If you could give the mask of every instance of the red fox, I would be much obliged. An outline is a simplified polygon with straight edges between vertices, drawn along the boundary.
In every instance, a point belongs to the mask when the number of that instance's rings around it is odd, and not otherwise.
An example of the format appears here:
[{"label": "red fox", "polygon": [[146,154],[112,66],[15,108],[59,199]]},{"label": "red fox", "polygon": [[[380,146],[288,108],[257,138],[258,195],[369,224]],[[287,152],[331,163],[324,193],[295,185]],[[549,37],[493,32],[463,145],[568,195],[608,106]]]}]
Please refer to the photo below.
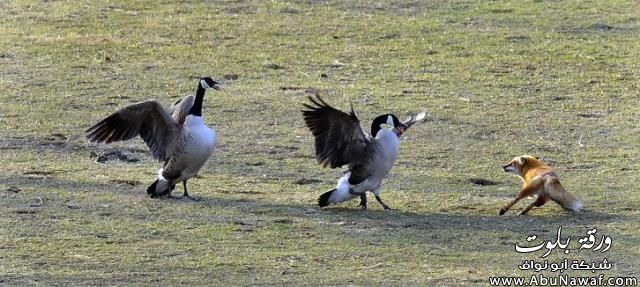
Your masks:
[{"label": "red fox", "polygon": [[566,191],[560,183],[559,178],[550,167],[542,163],[536,157],[529,155],[517,156],[503,167],[504,171],[516,174],[522,178],[523,186],[514,199],[501,209],[499,214],[502,215],[521,199],[531,196],[537,196],[536,200],[517,214],[524,215],[534,207],[542,207],[550,198],[567,210],[574,212],[578,212],[582,205],[576,198]]}]

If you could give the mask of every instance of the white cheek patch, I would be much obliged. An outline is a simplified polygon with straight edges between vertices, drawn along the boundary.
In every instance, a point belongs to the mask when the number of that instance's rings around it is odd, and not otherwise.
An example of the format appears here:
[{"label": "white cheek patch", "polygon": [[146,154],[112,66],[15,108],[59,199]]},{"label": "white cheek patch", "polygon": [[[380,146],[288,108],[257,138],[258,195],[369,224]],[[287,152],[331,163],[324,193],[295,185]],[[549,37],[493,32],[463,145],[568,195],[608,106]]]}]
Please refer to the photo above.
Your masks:
[{"label": "white cheek patch", "polygon": [[207,89],[211,88],[206,82],[205,80],[200,80],[200,82],[201,86],[205,89]]},{"label": "white cheek patch", "polygon": [[390,127],[394,127],[395,126],[393,120],[393,118],[389,115],[387,119],[387,120],[386,124]]}]

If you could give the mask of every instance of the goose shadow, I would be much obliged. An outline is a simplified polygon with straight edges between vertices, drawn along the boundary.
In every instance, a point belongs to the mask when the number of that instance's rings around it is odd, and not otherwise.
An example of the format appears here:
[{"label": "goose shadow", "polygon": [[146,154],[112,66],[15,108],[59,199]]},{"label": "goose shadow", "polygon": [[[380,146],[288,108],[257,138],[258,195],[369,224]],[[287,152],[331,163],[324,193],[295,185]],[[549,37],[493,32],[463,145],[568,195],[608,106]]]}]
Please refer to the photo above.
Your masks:
[{"label": "goose shadow", "polygon": [[[403,246],[407,248],[415,248],[419,246],[445,256],[462,252],[477,252],[485,254],[503,254],[513,252],[516,244],[526,244],[529,236],[534,235],[538,237],[537,243],[543,240],[555,241],[562,226],[562,238],[571,237],[572,243],[569,249],[579,248],[577,240],[585,235],[589,229],[596,227],[607,234],[615,230],[606,229],[611,223],[632,220],[629,216],[589,210],[577,213],[572,213],[561,211],[557,213],[532,214],[524,216],[500,216],[497,211],[493,214],[450,212],[424,213],[401,209],[388,211],[380,209],[359,210],[353,203],[353,208],[345,206],[321,208],[312,205],[276,203],[253,199],[232,199],[208,197],[196,203],[212,208],[237,209],[242,216],[233,219],[232,223],[237,225],[237,232],[254,232],[262,228],[286,228],[286,236],[322,233],[321,237],[327,236],[333,240],[337,240],[365,248],[369,246]],[[620,244],[629,240],[614,233]],[[512,258],[519,258],[518,254]]]},{"label": "goose shadow", "polygon": [[401,209],[385,210],[374,208],[362,210],[354,206],[336,206],[320,208],[312,204],[282,203],[277,203],[247,198],[243,199],[232,199],[212,197],[206,197],[194,203],[210,207],[236,208],[245,213],[259,215],[264,217],[305,219],[326,222],[343,222],[373,226],[377,225],[388,228],[409,228],[433,231],[444,230],[475,231],[506,231],[522,233],[533,232],[548,232],[553,233],[557,231],[558,226],[585,227],[604,225],[614,222],[629,220],[628,216],[623,214],[605,213],[588,209],[575,213],[560,210],[557,214],[546,214],[536,215],[534,210],[532,214],[523,216],[509,215],[498,215],[498,209],[495,214],[481,213],[461,213],[457,211],[450,212],[424,213]]},{"label": "goose shadow", "polygon": [[[155,205],[160,201],[167,205],[199,205],[212,208],[230,208],[254,218],[264,218],[277,221],[294,222],[302,219],[330,224],[339,224],[400,230],[410,229],[428,232],[448,231],[465,232],[507,232],[526,233],[538,232],[551,234],[556,232],[560,225],[574,228],[603,226],[615,222],[622,222],[636,219],[624,214],[608,213],[588,209],[575,213],[560,210],[556,213],[548,213],[536,214],[535,210],[527,216],[506,215],[500,216],[497,210],[492,214],[481,210],[477,211],[453,210],[449,212],[417,212],[405,209],[401,206],[393,210],[382,210],[376,206],[365,210],[359,209],[354,201],[335,206],[320,208],[313,203],[281,203],[270,201],[264,198],[226,198],[217,196],[222,194],[194,194],[200,200],[194,201],[187,199],[147,199]],[[106,192],[118,189],[122,196],[133,197],[147,197],[143,190],[144,183],[136,182],[122,182],[115,180],[110,183],[80,182],[58,178],[54,176],[30,175],[0,176],[0,184],[20,189],[41,190],[45,187],[49,188],[88,192]],[[3,190],[3,197],[7,197],[13,191]],[[40,196],[41,192],[34,192],[25,197]],[[186,219],[191,215],[185,214]]]}]

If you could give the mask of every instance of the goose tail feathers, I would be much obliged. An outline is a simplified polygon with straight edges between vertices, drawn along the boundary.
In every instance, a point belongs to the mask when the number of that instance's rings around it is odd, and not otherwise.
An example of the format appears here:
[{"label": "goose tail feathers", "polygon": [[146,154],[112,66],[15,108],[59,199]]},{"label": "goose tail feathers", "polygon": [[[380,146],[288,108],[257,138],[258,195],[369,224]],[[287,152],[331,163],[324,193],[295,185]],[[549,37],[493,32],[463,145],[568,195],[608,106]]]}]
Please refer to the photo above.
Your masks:
[{"label": "goose tail feathers", "polygon": [[318,198],[318,206],[322,207],[346,201],[354,198],[358,196],[349,192],[350,186],[348,180],[350,176],[350,172],[346,172],[339,180],[337,186],[335,188],[324,193]]},{"label": "goose tail feathers", "polygon": [[169,181],[165,179],[162,175],[162,169],[160,169],[158,173],[158,179],[151,184],[147,189],[147,194],[151,197],[153,198],[162,196],[170,194],[173,189],[176,186],[172,186]]}]

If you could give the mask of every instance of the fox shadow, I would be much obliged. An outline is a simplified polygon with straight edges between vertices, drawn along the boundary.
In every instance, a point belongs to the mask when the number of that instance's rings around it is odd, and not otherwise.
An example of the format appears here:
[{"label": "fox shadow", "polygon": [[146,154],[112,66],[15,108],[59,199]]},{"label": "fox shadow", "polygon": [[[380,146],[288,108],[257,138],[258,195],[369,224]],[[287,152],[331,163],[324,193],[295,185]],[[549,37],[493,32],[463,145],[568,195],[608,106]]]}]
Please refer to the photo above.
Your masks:
[{"label": "fox shadow", "polygon": [[487,231],[508,231],[521,233],[545,231],[556,232],[558,226],[580,227],[585,226],[597,226],[628,219],[626,215],[600,212],[586,209],[576,213],[560,210],[556,213],[546,213],[536,215],[536,208],[529,215],[521,216],[513,214],[499,216],[497,208],[493,214],[482,211],[463,213],[459,211],[431,213],[419,213],[404,209],[400,206],[396,209],[384,210],[376,206],[365,210],[358,208],[355,203],[345,203],[340,206],[318,207],[313,204],[290,204],[270,202],[248,198],[244,199],[203,198],[198,204],[210,206],[237,207],[251,213],[257,209],[262,216],[302,218],[327,222],[349,222],[371,226],[381,226],[391,228],[408,228],[432,231],[445,230],[457,230],[462,232],[478,230]]}]

